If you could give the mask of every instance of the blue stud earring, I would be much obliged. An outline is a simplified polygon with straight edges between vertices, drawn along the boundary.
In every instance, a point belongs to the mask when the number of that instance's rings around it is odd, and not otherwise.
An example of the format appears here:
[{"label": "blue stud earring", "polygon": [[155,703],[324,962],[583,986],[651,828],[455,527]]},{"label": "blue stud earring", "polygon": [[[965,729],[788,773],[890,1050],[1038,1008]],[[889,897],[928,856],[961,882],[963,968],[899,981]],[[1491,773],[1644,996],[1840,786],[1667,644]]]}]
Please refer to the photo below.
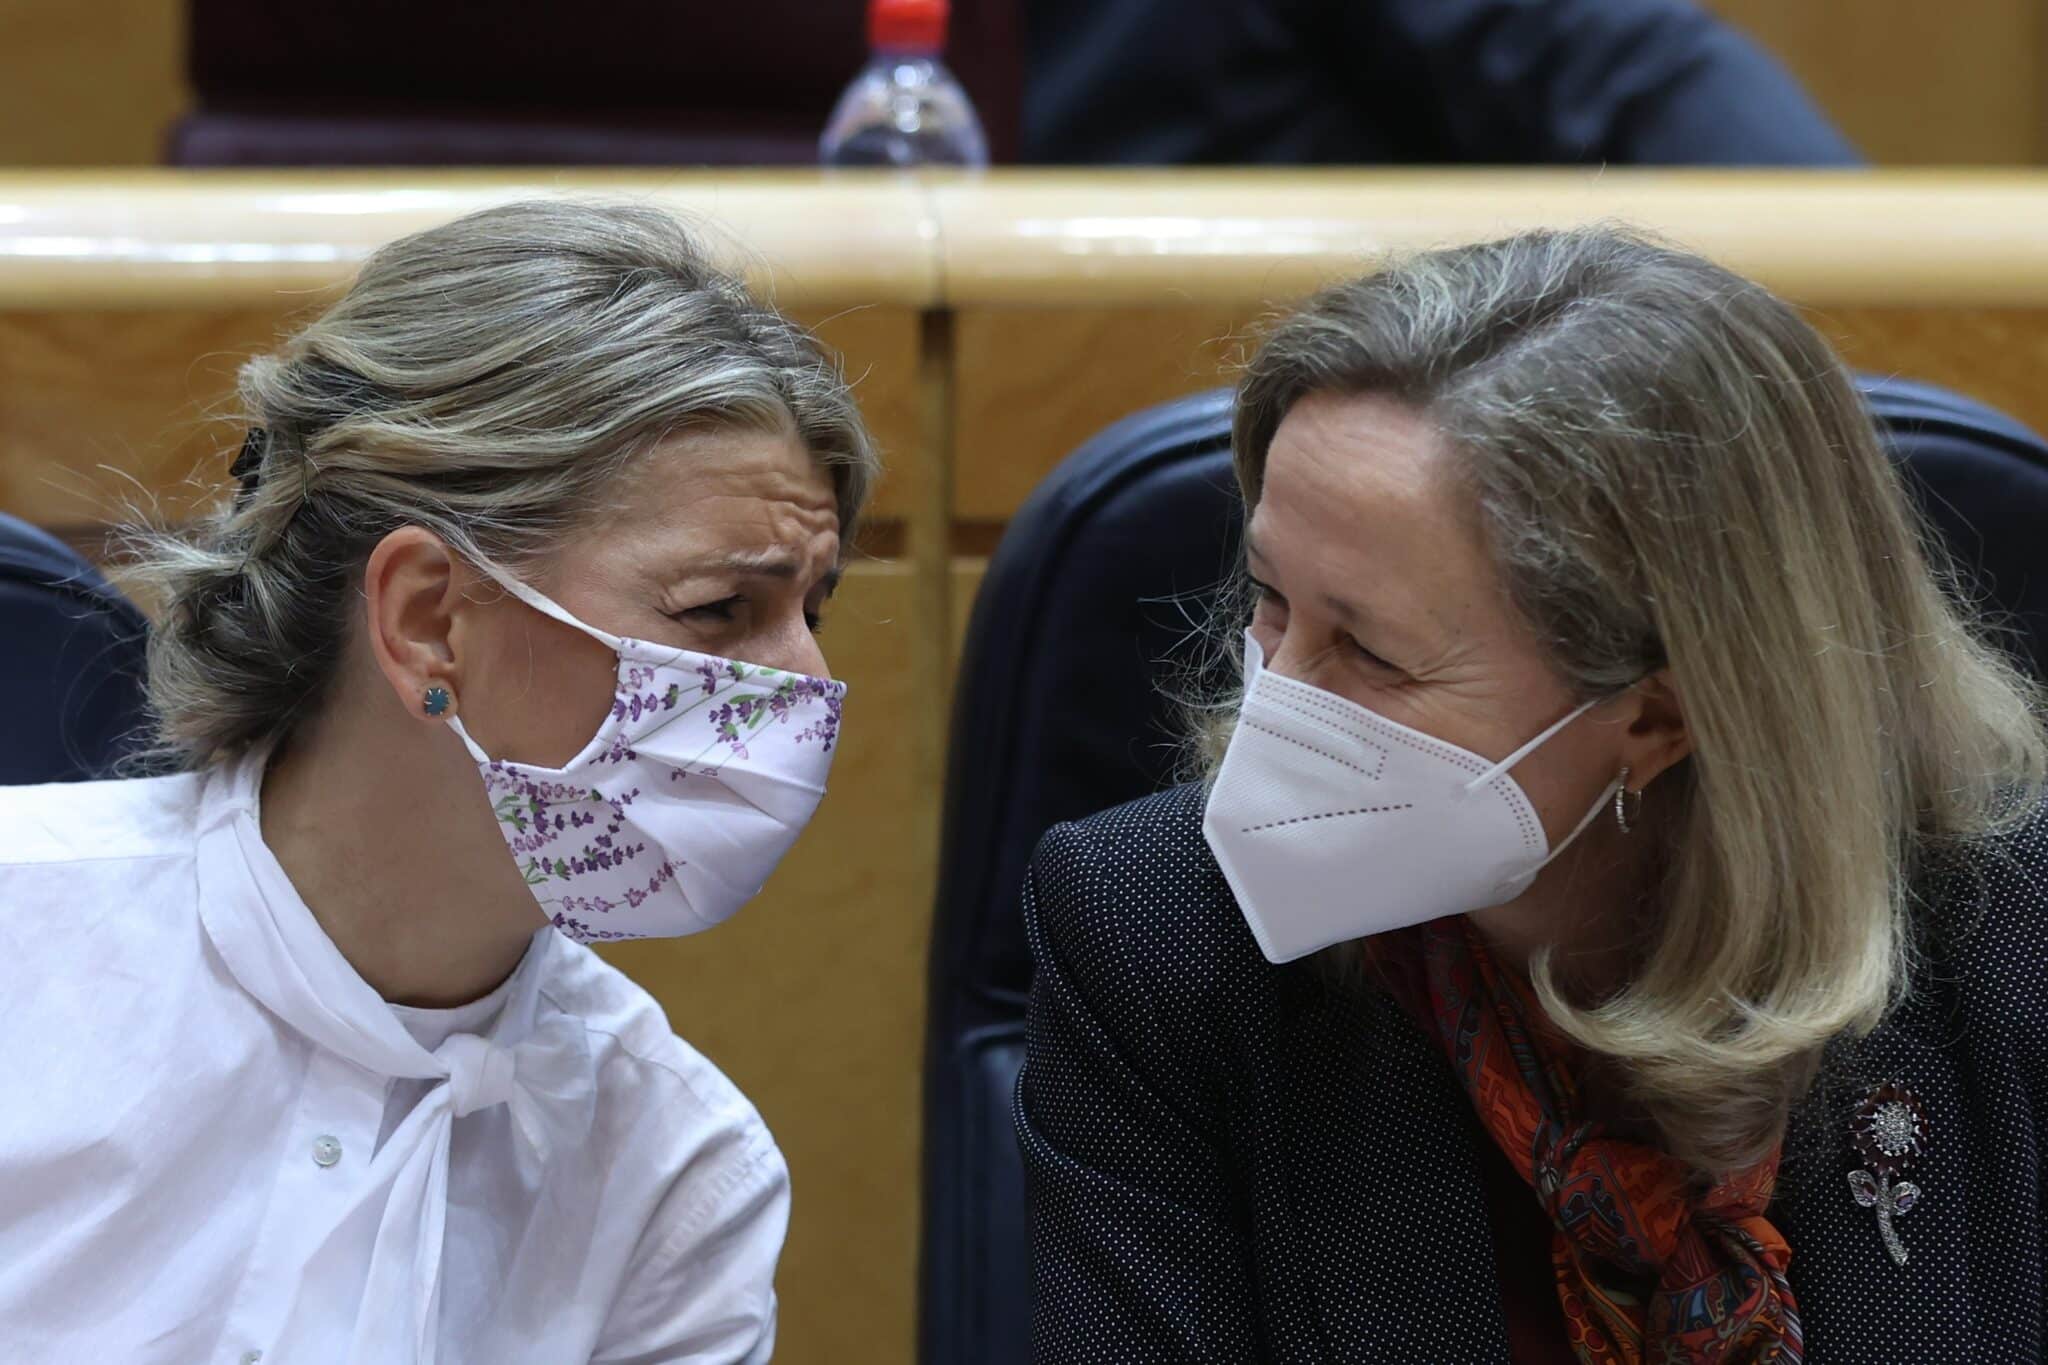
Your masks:
[{"label": "blue stud earring", "polygon": [[451,701],[450,694],[444,687],[437,685],[428,688],[425,693],[424,710],[427,717],[439,717],[448,711]]}]

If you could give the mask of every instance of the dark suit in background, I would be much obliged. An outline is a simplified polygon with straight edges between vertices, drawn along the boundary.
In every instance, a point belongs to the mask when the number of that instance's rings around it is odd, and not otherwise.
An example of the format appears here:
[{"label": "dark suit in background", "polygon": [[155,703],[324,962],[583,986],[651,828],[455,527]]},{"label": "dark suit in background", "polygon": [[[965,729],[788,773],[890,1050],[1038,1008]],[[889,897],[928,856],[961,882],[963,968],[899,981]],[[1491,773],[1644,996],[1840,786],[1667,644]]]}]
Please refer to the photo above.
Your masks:
[{"label": "dark suit in background", "polygon": [[1022,160],[1041,163],[1204,164],[1612,163],[1825,166],[1857,163],[1857,154],[1783,67],[1738,32],[1684,0],[1027,0]]}]

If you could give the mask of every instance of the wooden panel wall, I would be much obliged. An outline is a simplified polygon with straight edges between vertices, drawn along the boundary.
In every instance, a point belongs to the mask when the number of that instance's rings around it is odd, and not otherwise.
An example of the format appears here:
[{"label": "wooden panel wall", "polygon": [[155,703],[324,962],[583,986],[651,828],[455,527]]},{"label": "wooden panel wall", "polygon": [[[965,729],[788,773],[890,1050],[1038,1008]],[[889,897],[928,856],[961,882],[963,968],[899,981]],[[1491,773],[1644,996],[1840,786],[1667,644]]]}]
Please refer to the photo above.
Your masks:
[{"label": "wooden panel wall", "polygon": [[1251,320],[1264,310],[1239,306],[1123,307],[1107,310],[988,307],[962,311],[955,326],[959,376],[955,441],[959,453],[954,481],[954,516],[967,522],[1000,523],[1006,519],[1059,459],[1101,428],[1140,407],[1216,385],[1238,357],[1252,333]]},{"label": "wooden panel wall", "polygon": [[[993,307],[967,311],[959,317],[960,374],[953,505],[967,545],[979,549],[1061,459],[1102,428],[1139,407],[1234,381],[1236,361],[1257,334],[1258,312],[1240,308],[1121,308],[1102,314],[1065,310]],[[2048,309],[1944,309],[1897,307],[1837,307],[1809,310],[1811,319],[1857,369],[1938,382],[1997,407],[2044,432],[2048,425]]]},{"label": "wooden panel wall", "polygon": [[2048,14],[2038,0],[1707,0],[1705,5],[1745,30],[1784,60],[1868,157],[1882,164],[2026,164],[2048,160]]},{"label": "wooden panel wall", "polygon": [[183,74],[184,0],[0,0],[0,166],[143,165],[159,162],[166,130],[189,101]]},{"label": "wooden panel wall", "polygon": [[[122,519],[130,508],[160,507],[169,516],[188,515],[220,492],[220,478],[243,436],[234,396],[236,372],[244,359],[268,347],[291,325],[296,313],[273,305],[225,309],[0,311],[0,508],[44,525],[69,528]],[[843,355],[871,432],[892,460],[871,509],[877,520],[900,519],[917,493],[919,464],[905,456],[916,448],[917,314],[909,310],[877,308],[796,315]]]}]

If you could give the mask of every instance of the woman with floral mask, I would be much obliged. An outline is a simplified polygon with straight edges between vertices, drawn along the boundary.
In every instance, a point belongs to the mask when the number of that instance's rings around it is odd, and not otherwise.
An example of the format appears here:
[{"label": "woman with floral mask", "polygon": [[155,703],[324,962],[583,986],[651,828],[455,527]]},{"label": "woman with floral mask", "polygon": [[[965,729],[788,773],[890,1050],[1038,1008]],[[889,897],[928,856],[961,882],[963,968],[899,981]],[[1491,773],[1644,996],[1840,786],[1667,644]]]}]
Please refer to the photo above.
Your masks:
[{"label": "woman with floral mask", "polygon": [[846,385],[810,339],[708,263],[679,223],[650,208],[535,201],[486,211],[386,246],[327,313],[241,376],[250,423],[232,503],[192,532],[147,538],[136,575],[157,600],[150,687],[171,777],[0,791],[0,1018],[0,1336],[10,1357],[110,1361],[759,1361],[770,1356],[788,1191],[784,1162],[754,1110],[711,1065],[670,1033],[658,1005],[581,944],[711,928],[756,892],[823,795],[842,701],[814,636],[877,464]]},{"label": "woman with floral mask", "polygon": [[1025,900],[1037,971],[1017,1115],[1032,1193],[1037,1360],[1797,1365],[2040,1360],[2045,1341],[2042,1135],[2048,1132],[2048,846],[2038,811],[2045,757],[2033,686],[1973,631],[1839,360],[1793,308],[1696,256],[1590,229],[1422,254],[1320,295],[1268,336],[1240,385],[1232,446],[1248,509],[1241,688],[1211,712],[1206,780],[1052,832],[1035,860]]}]

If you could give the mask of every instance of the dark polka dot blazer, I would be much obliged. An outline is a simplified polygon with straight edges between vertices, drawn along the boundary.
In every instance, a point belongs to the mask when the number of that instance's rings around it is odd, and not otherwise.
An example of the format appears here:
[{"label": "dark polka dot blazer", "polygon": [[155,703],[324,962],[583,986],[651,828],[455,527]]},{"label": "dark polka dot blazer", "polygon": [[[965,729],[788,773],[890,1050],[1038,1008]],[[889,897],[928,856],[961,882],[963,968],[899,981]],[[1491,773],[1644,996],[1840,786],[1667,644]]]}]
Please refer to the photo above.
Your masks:
[{"label": "dark polka dot blazer", "polygon": [[[1038,1362],[1509,1362],[1499,1274],[1549,1277],[1544,1263],[1497,1269],[1478,1157],[1486,1141],[1455,1076],[1421,1032],[1370,987],[1344,988],[1313,961],[1273,967],[1260,954],[1200,835],[1201,793],[1182,787],[1050,832],[1033,861],[1024,902],[1037,970],[1016,1117],[1028,1174],[1035,1267],[1034,1346]],[[2019,1365],[2044,1358],[2043,1142],[2048,1140],[2048,843],[2037,825],[1974,875],[1927,880],[1924,958],[1911,996],[1871,1037],[1840,1047],[1792,1125],[1773,1219],[1795,1251],[1791,1269],[1812,1365]],[[1869,1088],[1893,1078],[1920,1094],[1932,1121],[1929,1151],[1910,1173],[1924,1196],[1897,1225],[1911,1258],[1895,1265],[1846,1178],[1857,1166],[1847,1122]]]}]

